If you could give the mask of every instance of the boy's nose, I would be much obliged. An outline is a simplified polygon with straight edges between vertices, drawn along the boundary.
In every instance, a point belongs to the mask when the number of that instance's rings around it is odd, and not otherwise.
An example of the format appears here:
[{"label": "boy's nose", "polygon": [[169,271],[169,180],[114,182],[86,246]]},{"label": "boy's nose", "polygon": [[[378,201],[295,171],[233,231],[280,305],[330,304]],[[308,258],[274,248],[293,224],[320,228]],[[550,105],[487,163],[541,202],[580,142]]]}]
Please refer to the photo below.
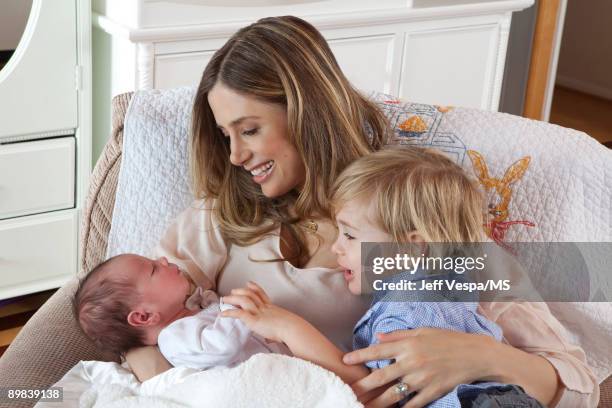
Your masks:
[{"label": "boy's nose", "polygon": [[331,249],[334,254],[339,255],[341,254],[341,250],[340,245],[338,242],[338,240],[337,240],[332,244]]},{"label": "boy's nose", "polygon": [[161,257],[160,256],[159,261],[163,266],[168,266],[168,261],[166,257]]}]

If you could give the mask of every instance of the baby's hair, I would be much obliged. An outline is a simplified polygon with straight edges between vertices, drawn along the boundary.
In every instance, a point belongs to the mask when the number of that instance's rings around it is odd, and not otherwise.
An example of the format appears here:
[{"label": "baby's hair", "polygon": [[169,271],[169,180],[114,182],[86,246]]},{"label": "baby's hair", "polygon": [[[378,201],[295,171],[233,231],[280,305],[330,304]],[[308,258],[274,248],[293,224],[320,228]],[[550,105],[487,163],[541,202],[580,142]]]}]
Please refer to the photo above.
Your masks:
[{"label": "baby's hair", "polygon": [[103,262],[98,265],[80,281],[73,300],[73,309],[78,322],[84,333],[101,349],[117,353],[123,353],[131,348],[144,345],[144,331],[129,324],[127,319],[128,315],[139,299],[139,295],[129,273],[118,270],[114,265],[119,258],[127,255],[118,255]]},{"label": "baby's hair", "polygon": [[417,231],[427,242],[481,242],[483,237],[483,201],[482,196],[474,182],[469,179],[461,167],[442,154],[433,150],[411,147],[391,148],[375,152],[360,158],[347,167],[336,180],[332,196],[332,205],[334,214],[349,201],[357,201],[366,206],[370,205],[369,221],[393,237],[395,242],[406,243],[411,232]]}]

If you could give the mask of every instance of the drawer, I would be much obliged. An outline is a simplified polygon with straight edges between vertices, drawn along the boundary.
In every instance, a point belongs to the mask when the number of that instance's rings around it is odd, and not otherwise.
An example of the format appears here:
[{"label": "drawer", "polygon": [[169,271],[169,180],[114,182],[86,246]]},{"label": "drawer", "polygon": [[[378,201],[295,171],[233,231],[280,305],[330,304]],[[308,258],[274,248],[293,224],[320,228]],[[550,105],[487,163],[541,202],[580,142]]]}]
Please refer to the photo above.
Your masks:
[{"label": "drawer", "polygon": [[0,219],[8,218],[74,207],[75,193],[75,141],[73,137],[0,145]]},{"label": "drawer", "polygon": [[400,60],[399,56],[401,52],[400,43],[394,33],[389,35],[368,36],[353,38],[329,39],[328,43],[342,71],[355,87],[363,91],[376,91],[394,95],[397,91],[399,79]]},{"label": "drawer", "polygon": [[[504,61],[504,56],[500,52],[499,25],[489,24],[421,31],[407,32],[404,50],[404,63],[399,94],[400,98],[420,103],[450,105],[492,110],[497,110],[500,95],[494,91],[497,66]],[[501,87],[501,76],[498,83]],[[418,56],[428,56],[423,58]]]},{"label": "drawer", "polygon": [[77,273],[77,210],[69,210],[51,214],[37,215],[0,221],[0,300],[16,296],[48,289],[58,287]]},{"label": "drawer", "polygon": [[162,55],[155,56],[154,88],[161,89],[185,86],[194,86],[199,84],[204,69],[216,51],[214,49],[209,51]]}]

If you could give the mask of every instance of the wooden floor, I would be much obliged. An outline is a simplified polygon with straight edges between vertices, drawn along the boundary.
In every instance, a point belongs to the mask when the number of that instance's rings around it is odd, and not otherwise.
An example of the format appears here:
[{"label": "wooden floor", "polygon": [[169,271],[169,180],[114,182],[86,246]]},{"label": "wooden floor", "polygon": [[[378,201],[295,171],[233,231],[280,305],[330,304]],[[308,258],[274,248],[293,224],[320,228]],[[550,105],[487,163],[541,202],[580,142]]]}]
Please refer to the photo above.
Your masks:
[{"label": "wooden floor", "polygon": [[596,139],[602,143],[608,142],[612,142],[612,101],[564,88],[556,86],[551,109],[550,122],[563,126],[583,131]]},{"label": "wooden floor", "polygon": [[0,357],[8,346],[19,332],[23,326],[35,312],[56,290],[51,290],[38,293],[12,300],[6,301],[8,303],[0,306]]}]

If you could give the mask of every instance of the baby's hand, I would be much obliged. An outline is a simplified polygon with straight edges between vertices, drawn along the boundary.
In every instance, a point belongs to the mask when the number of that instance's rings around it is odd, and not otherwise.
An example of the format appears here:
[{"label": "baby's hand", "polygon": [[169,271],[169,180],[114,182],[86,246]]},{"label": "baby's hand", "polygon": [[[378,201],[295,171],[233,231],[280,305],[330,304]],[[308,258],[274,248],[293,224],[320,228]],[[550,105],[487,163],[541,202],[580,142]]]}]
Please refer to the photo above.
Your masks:
[{"label": "baby's hand", "polygon": [[301,320],[298,316],[282,308],[271,303],[269,298],[263,289],[253,282],[249,282],[246,288],[234,289],[231,291],[231,295],[223,297],[223,302],[238,307],[238,309],[226,310],[220,314],[224,317],[238,318],[244,323],[254,332],[267,339],[278,342],[283,342],[283,333],[287,332],[296,320]]}]

